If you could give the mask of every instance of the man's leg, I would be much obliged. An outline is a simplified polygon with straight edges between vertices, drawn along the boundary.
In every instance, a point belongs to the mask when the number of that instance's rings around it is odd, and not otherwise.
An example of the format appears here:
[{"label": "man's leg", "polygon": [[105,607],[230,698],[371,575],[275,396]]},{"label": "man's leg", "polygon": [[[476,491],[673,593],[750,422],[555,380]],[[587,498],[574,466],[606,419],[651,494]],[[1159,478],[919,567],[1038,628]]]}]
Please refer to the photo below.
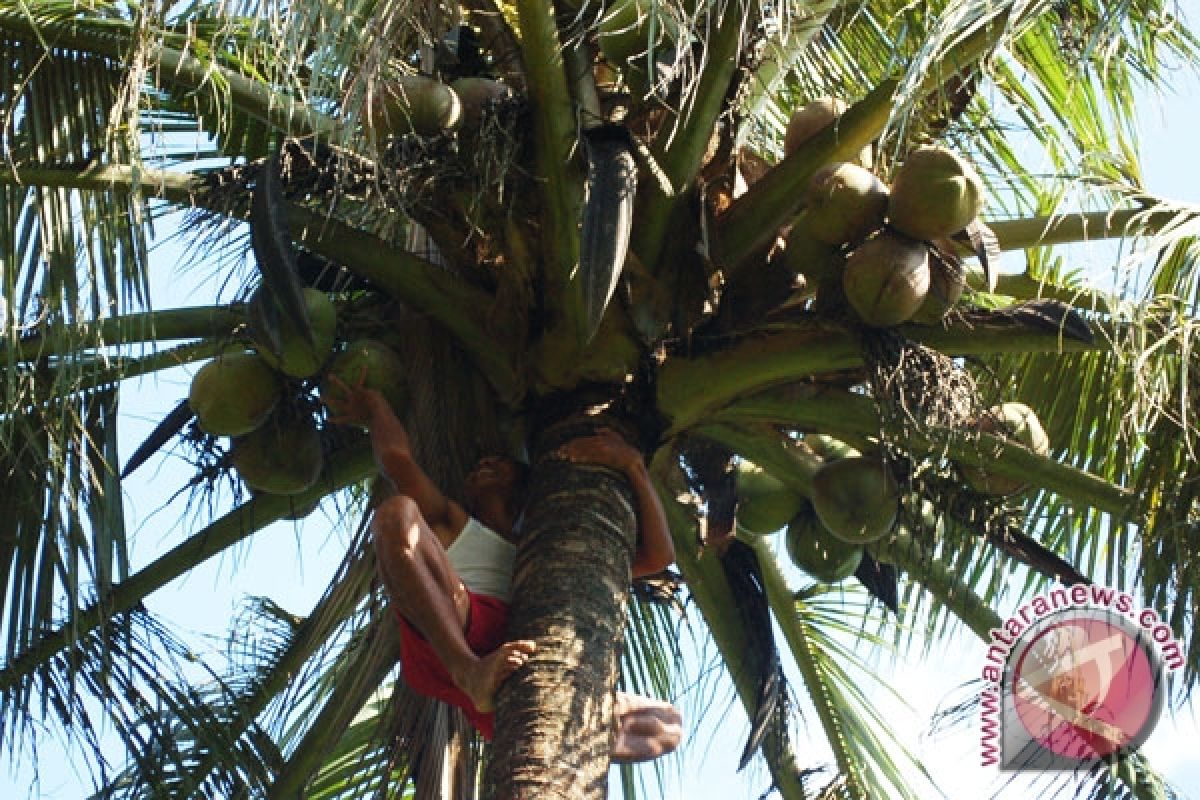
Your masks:
[{"label": "man's leg", "polygon": [[642,696],[617,692],[614,711],[616,730],[616,738],[611,759],[624,764],[650,760],[674,751],[682,739],[682,720],[679,712],[672,704]]},{"label": "man's leg", "polygon": [[526,661],[534,648],[534,642],[522,640],[506,643],[482,657],[476,655],[467,644],[464,634],[470,606],[470,598],[439,540],[425,522],[415,502],[409,497],[399,495],[386,500],[376,509],[372,522],[373,541],[386,590],[402,615],[423,635],[440,659],[457,686],[469,696],[479,711],[489,711],[494,709],[494,693],[499,684]]}]

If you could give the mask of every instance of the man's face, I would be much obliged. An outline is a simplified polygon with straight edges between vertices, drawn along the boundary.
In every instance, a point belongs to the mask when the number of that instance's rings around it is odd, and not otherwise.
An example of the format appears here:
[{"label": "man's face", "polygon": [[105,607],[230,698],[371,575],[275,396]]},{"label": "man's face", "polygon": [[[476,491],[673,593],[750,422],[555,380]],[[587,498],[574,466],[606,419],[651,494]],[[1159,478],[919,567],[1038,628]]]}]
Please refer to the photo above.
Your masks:
[{"label": "man's face", "polygon": [[505,457],[495,456],[481,459],[466,477],[465,486],[466,498],[469,504],[478,507],[490,498],[495,497],[507,504],[515,498],[523,478],[522,467],[515,461]]}]

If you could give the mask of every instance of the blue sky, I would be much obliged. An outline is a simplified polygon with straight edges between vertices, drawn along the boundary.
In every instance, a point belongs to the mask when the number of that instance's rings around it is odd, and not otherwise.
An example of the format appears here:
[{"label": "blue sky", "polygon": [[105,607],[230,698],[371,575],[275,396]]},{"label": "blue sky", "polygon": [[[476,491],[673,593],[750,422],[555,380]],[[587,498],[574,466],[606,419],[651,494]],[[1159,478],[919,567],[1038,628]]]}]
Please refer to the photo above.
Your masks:
[{"label": "blue sky", "polygon": [[[293,612],[304,614],[343,554],[349,536],[342,521],[318,513],[302,526],[279,524],[151,597],[146,605],[204,648],[221,650],[228,625],[250,595],[266,594]],[[877,657],[878,667],[894,685],[903,686],[909,709],[880,695],[877,700],[896,733],[925,760],[949,798],[989,796],[1004,784],[999,773],[978,767],[977,733],[966,728],[936,739],[924,735],[930,715],[958,685],[977,676],[983,651],[973,639],[961,638],[933,652],[926,660]],[[760,763],[753,764],[742,775],[734,772],[747,725],[726,681],[698,673],[696,685],[678,700],[691,720],[704,716],[705,722],[684,745],[679,755],[663,763],[664,797],[758,798],[769,786],[769,777]],[[1200,80],[1191,73],[1180,74],[1176,96],[1160,105],[1145,103],[1140,140],[1145,183],[1152,193],[1200,205],[1200,174],[1191,155],[1200,121]],[[171,493],[186,483],[192,472],[177,458],[166,458],[143,467],[127,490],[136,569],[187,534],[176,505],[159,512]],[[31,763],[18,764],[14,773],[0,771],[0,798],[76,798],[86,794],[86,785],[71,767],[80,755],[65,753],[47,741],[40,752],[40,783],[32,784]],[[1154,765],[1182,789],[1200,788],[1200,762],[1194,754],[1200,734],[1190,707],[1171,719],[1164,719],[1144,749]],[[176,370],[123,389],[125,454],[131,452],[167,409],[186,394],[190,371]],[[155,276],[159,284],[172,290],[157,303],[161,308],[190,293],[192,277],[175,272]],[[815,746],[802,743],[797,750],[806,763],[825,762],[829,757]],[[1079,258],[1112,261],[1108,249],[1099,246],[1093,251],[1079,250]],[[168,244],[158,256],[161,265],[178,263],[178,249]],[[714,657],[710,652],[696,655],[697,672]],[[1020,262],[1010,261],[1006,269],[1020,269]],[[1010,790],[1009,797],[1023,797],[1022,790]]]}]

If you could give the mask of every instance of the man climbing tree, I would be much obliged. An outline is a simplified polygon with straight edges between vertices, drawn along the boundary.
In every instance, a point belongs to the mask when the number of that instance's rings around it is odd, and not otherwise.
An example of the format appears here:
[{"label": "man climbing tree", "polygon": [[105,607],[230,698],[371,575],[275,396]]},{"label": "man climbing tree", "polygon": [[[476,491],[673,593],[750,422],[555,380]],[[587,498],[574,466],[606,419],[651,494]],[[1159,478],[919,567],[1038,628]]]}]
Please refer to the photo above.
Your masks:
[{"label": "man climbing tree", "polygon": [[[360,385],[350,386],[334,378],[341,395],[330,402],[337,422],[366,426],[376,460],[395,493],[376,508],[371,527],[382,580],[400,621],[401,659],[406,679],[415,691],[459,707],[487,740],[492,739],[495,689],[525,663],[537,647],[531,639],[505,640],[512,573],[525,470],[521,463],[505,457],[483,457],[465,479],[466,508],[445,496],[414,459],[405,428],[381,393]],[[639,526],[638,544],[631,570],[635,578],[660,572],[675,560],[666,518],[640,454],[611,429],[602,429],[595,435],[572,440],[557,450],[554,457],[567,461],[608,467],[627,476],[633,490]],[[681,737],[681,717],[671,704],[645,697],[619,693],[614,706],[613,760],[625,762],[646,761],[675,750]]]}]

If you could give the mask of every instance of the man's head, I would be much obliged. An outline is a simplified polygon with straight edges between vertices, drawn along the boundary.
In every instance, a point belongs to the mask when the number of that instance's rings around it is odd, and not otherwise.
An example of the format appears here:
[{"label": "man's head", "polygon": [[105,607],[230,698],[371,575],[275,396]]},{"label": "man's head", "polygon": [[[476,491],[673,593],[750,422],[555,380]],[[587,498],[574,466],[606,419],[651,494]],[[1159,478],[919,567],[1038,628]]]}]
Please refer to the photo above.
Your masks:
[{"label": "man's head", "polygon": [[469,511],[487,526],[506,536],[511,532],[521,505],[528,470],[527,466],[516,460],[503,456],[489,456],[479,460],[466,477],[464,483],[465,499]]}]

